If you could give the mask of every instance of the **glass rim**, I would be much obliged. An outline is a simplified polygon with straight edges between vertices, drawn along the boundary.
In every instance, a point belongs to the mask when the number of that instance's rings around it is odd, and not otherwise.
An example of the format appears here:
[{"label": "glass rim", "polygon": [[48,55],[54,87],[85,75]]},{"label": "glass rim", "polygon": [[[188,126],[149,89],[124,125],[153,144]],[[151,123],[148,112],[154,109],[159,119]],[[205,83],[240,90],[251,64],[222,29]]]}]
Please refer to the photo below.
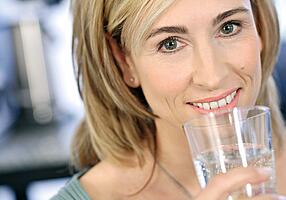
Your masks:
[{"label": "glass rim", "polygon": [[256,105],[252,106],[241,106],[235,107],[232,109],[225,109],[220,111],[214,112],[210,112],[201,116],[187,121],[183,123],[183,128],[186,129],[186,127],[197,128],[201,128],[209,126],[221,126],[227,124],[220,124],[202,125],[192,125],[191,122],[197,120],[202,119],[207,119],[215,115],[219,114],[234,113],[232,112],[236,109],[242,110],[240,111],[258,110],[262,111],[262,112],[254,116],[248,117],[245,119],[241,120],[238,121],[242,122],[245,121],[247,119],[250,119],[261,116],[261,115],[265,115],[268,113],[270,113],[270,108],[266,106]]}]

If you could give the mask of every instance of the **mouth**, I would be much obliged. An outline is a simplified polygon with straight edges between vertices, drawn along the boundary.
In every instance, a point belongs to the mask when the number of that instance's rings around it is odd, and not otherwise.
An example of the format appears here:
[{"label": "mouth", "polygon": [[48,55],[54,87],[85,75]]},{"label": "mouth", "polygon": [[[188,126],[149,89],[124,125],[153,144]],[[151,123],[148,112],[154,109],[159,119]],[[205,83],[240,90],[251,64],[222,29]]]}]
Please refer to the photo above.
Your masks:
[{"label": "mouth", "polygon": [[193,108],[194,109],[202,113],[206,113],[223,110],[226,109],[230,109],[234,108],[237,104],[239,97],[241,88],[237,88],[239,89],[233,90],[231,91],[219,96],[219,97],[210,98],[199,100],[195,102],[187,102],[187,104],[191,105]]}]

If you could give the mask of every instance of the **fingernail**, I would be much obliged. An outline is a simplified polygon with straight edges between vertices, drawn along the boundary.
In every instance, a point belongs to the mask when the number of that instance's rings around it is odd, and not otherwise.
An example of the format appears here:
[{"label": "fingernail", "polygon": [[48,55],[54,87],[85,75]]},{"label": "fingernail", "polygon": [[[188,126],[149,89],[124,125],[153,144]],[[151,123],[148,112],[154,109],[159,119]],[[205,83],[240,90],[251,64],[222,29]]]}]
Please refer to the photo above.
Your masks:
[{"label": "fingernail", "polygon": [[272,175],[272,171],[274,171],[270,168],[265,167],[263,168],[256,168],[257,172],[262,175],[267,176],[271,176]]}]

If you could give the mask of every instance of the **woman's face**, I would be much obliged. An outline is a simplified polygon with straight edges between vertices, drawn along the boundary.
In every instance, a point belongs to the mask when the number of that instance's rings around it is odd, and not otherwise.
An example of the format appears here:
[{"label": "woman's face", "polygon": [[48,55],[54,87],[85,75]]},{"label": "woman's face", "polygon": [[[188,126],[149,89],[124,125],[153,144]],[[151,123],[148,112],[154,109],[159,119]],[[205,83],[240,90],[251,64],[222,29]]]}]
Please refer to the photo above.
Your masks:
[{"label": "woman's face", "polygon": [[151,28],[148,39],[144,41],[139,53],[134,56],[127,58],[130,66],[134,68],[134,75],[140,85],[153,112],[159,116],[161,120],[167,121],[175,125],[180,125],[187,120],[212,111],[241,106],[254,105],[260,88],[261,80],[261,65],[260,54],[262,46],[255,24],[254,18],[249,0],[177,0],[171,7],[162,14]]}]

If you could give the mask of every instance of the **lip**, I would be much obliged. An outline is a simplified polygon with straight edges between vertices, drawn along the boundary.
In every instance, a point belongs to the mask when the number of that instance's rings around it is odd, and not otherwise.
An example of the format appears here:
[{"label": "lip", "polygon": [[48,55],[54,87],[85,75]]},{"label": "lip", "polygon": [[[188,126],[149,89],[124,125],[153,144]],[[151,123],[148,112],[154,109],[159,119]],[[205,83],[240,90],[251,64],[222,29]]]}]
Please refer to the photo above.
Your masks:
[{"label": "lip", "polygon": [[[203,103],[210,102],[211,101],[215,101],[225,97],[235,91],[237,91],[237,92],[234,98],[230,103],[223,107],[215,109],[209,110],[205,110],[205,109],[194,106],[192,104],[188,103],[187,104],[193,108],[195,110],[203,114],[206,114],[212,112],[221,111],[227,109],[232,109],[237,106],[238,100],[239,100],[240,92],[241,88],[239,88],[235,90],[230,90],[230,92],[227,92],[221,95],[220,98],[214,97],[215,98],[210,98],[202,99],[205,101],[203,102],[200,99],[199,101]],[[209,101],[206,101],[207,100]]]},{"label": "lip", "polygon": [[240,88],[234,88],[236,89],[231,89],[219,95],[220,96],[206,98],[202,99],[194,100],[196,101],[188,102],[189,103],[208,103],[213,101],[217,101],[223,98],[224,98],[235,91],[236,91]]}]

